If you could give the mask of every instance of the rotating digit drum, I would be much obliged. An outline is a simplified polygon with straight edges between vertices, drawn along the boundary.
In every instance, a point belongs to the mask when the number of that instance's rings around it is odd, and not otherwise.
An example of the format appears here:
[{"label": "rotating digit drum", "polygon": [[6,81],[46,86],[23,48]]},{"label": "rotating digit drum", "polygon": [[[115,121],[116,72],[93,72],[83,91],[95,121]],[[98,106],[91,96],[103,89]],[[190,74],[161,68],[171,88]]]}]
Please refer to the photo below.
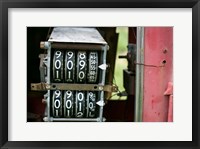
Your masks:
[{"label": "rotating digit drum", "polygon": [[77,83],[85,83],[86,79],[87,61],[86,63],[87,57],[86,52],[78,52],[77,57],[77,75],[76,73],[77,77]]},{"label": "rotating digit drum", "polygon": [[90,118],[94,118],[95,117],[96,107],[96,93],[91,91],[90,91],[88,92],[87,93],[87,102],[86,106],[87,104],[86,108],[87,114],[86,112],[86,117]]},{"label": "rotating digit drum", "polygon": [[85,93],[80,91],[78,91],[77,90],[76,95],[75,108],[76,106],[75,111],[75,117],[80,118],[84,117],[85,115]]},{"label": "rotating digit drum", "polygon": [[63,52],[58,50],[57,49],[54,53],[53,62],[53,81],[56,82],[62,82],[63,80]]},{"label": "rotating digit drum", "polygon": [[75,52],[71,51],[67,51],[65,55],[65,82],[69,82],[68,83],[74,82],[75,74],[75,65],[76,67],[75,62]]},{"label": "rotating digit drum", "polygon": [[65,91],[64,96],[63,108],[64,110],[64,117],[69,118],[73,117],[74,113],[74,96],[72,91]]},{"label": "rotating digit drum", "polygon": [[88,83],[96,83],[97,79],[98,69],[98,52],[89,52],[88,68]]},{"label": "rotating digit drum", "polygon": [[62,92],[59,90],[57,90],[53,92],[52,102],[53,116],[55,117],[59,117],[57,118],[62,117]]}]

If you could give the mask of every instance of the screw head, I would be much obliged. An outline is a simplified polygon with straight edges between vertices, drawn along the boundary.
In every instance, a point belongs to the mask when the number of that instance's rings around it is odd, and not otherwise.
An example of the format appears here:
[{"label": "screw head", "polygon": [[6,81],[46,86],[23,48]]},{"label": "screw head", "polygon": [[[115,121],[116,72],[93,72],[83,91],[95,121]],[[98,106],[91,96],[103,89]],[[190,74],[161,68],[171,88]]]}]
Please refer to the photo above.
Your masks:
[{"label": "screw head", "polygon": [[163,53],[166,54],[168,50],[166,48],[165,50],[164,48]]}]

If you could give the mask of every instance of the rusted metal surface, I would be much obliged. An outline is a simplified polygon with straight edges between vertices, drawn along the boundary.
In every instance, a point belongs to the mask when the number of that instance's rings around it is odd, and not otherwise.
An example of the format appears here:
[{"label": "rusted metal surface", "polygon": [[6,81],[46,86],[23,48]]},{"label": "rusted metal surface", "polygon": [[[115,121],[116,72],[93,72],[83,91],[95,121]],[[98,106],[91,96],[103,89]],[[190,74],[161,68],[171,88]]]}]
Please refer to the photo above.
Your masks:
[{"label": "rusted metal surface", "polygon": [[[101,28],[102,27],[98,28],[101,34],[108,44],[109,46],[109,51],[107,52],[107,56],[106,61],[109,66],[106,73],[106,84],[110,84],[109,85],[113,84],[114,73],[115,65],[116,56],[117,50],[118,37],[119,35],[120,34],[116,33],[116,27],[112,27],[106,28],[103,27]],[[106,92],[105,95],[105,99],[109,99],[107,98],[111,97],[112,92]]]},{"label": "rusted metal surface", "polygon": [[76,43],[86,43],[95,44],[107,44],[105,40],[103,39],[101,35],[97,30],[96,28],[77,27],[76,27],[55,27],[52,32],[48,41],[53,42],[59,42]]},{"label": "rusted metal surface", "polygon": [[46,91],[47,90],[46,87],[46,83],[31,83],[31,90],[34,91]]},{"label": "rusted metal surface", "polygon": [[[104,49],[104,45],[98,44],[84,44],[76,43],[78,44],[68,43],[63,43],[53,42],[52,44],[51,42],[51,47],[55,49],[66,49],[73,50],[77,50],[81,51],[79,50],[85,50],[83,51],[88,50],[93,50],[91,51],[98,50],[103,51]],[[108,47],[107,51],[109,49]]]},{"label": "rusted metal surface", "polygon": [[68,84],[64,83],[53,83],[49,84],[43,83],[33,83],[31,84],[31,88],[33,91],[37,91],[54,90],[78,90],[82,91],[80,90],[87,91],[101,91],[112,92],[116,92],[118,91],[118,87],[114,85],[107,85],[91,84],[72,84],[66,83]]},{"label": "rusted metal surface", "polygon": [[[173,27],[145,27],[144,36],[144,87],[143,114],[143,121],[146,122],[156,122],[154,121],[163,122],[167,122],[168,120],[168,116],[169,102],[168,97],[164,95],[164,93],[168,87],[168,82],[173,82]],[[162,66],[164,63],[164,67],[151,67],[147,65],[158,66]]]},{"label": "rusted metal surface", "polygon": [[45,82],[45,78],[47,71],[47,69],[43,62],[45,57],[48,55],[46,54],[40,54],[39,56],[40,60],[40,64],[39,68],[40,72],[40,80],[41,82]]},{"label": "rusted metal surface", "polygon": [[134,95],[135,93],[135,77],[132,71],[127,71],[129,70],[125,69],[123,71],[123,85],[128,95]]}]

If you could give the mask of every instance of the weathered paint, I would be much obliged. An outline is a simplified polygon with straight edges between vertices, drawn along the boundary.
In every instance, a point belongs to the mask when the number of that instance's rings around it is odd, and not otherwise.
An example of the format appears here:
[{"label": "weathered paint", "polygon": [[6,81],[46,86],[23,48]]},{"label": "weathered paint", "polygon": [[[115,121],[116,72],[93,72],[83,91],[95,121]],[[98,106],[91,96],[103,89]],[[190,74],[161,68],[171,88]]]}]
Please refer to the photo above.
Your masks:
[{"label": "weathered paint", "polygon": [[164,93],[165,96],[168,96],[169,100],[168,98],[169,101],[168,112],[168,122],[173,122],[173,83],[172,82],[168,82],[168,86],[165,92]]},{"label": "weathered paint", "polygon": [[173,27],[145,27],[144,34],[144,84],[143,113],[143,121],[146,122],[153,122],[157,121],[160,122],[164,122],[168,121],[168,115],[169,97],[165,96],[164,93],[166,90],[168,86],[168,82],[173,82],[173,31]]}]

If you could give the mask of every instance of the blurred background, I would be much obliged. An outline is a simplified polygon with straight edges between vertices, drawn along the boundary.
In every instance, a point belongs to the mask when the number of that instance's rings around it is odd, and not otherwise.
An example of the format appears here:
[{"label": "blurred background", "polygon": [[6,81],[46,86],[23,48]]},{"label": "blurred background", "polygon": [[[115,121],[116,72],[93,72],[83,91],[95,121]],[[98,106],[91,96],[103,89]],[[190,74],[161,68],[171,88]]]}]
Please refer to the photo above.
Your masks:
[{"label": "blurred background", "polygon": [[[117,47],[117,51],[115,64],[115,68],[113,81],[118,87],[120,92],[124,91],[125,90],[123,86],[123,69],[127,69],[127,63],[128,65],[127,59],[119,59],[118,57],[121,55],[126,55],[127,53],[128,37],[128,27],[117,27],[115,32],[119,34]],[[128,98],[124,96],[120,97],[113,93],[112,96],[113,97],[109,100],[125,100]]]}]

